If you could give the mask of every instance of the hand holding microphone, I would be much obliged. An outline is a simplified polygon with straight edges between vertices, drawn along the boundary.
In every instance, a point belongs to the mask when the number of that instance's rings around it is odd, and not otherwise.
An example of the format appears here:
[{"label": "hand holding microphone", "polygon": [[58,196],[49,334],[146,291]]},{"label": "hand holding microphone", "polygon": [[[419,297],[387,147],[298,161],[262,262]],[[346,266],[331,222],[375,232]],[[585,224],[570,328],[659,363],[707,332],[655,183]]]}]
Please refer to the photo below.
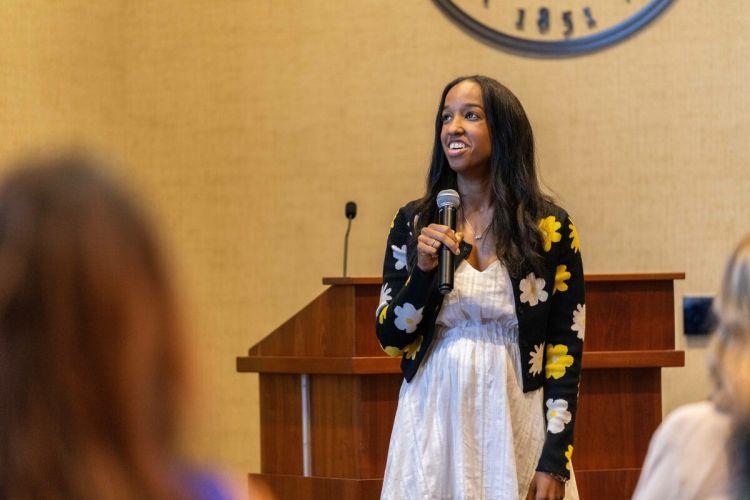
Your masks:
[{"label": "hand holding microphone", "polygon": [[455,212],[460,203],[460,199],[457,192],[453,190],[443,190],[438,195],[437,201],[439,209],[440,224],[433,223],[422,229],[418,237],[417,254],[417,266],[423,271],[428,272],[434,270],[440,262],[440,278],[439,285],[442,293],[447,293],[452,289],[453,281],[453,254],[458,255],[460,251],[459,244],[462,239],[461,233],[456,233]]}]

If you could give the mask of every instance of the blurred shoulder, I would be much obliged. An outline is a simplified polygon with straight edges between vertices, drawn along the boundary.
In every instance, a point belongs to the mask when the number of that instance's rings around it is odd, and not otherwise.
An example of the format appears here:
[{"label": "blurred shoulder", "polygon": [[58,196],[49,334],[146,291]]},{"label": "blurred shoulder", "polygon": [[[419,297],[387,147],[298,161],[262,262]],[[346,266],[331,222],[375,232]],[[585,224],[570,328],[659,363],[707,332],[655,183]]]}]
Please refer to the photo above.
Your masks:
[{"label": "blurred shoulder", "polygon": [[732,423],[729,415],[721,411],[709,400],[681,406],[669,414],[658,428],[650,443],[648,452],[633,499],[642,500],[724,499],[733,498],[734,485],[730,475],[731,461],[728,444],[732,437]]},{"label": "blurred shoulder", "polygon": [[684,405],[677,408],[669,414],[665,420],[664,425],[671,426],[681,426],[686,425],[691,426],[714,425],[728,425],[732,422],[729,414],[717,408],[715,404],[708,400],[696,402]]},{"label": "blurred shoulder", "polygon": [[718,409],[713,402],[707,400],[688,404],[678,407],[667,416],[659,428],[659,433],[665,435],[688,435],[697,438],[705,436],[715,442],[720,436],[726,435],[730,432],[732,423],[731,418],[728,414]]}]

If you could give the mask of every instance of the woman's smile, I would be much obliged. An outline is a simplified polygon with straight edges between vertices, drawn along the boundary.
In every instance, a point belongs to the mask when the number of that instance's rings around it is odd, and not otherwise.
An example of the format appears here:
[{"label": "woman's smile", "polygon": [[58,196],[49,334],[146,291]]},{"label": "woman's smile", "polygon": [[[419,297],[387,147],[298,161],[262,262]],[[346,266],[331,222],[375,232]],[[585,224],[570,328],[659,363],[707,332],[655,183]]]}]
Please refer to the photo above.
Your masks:
[{"label": "woman's smile", "polygon": [[446,155],[454,157],[459,156],[465,154],[469,150],[469,146],[465,141],[452,139],[453,140],[449,140],[448,147],[446,151]]}]

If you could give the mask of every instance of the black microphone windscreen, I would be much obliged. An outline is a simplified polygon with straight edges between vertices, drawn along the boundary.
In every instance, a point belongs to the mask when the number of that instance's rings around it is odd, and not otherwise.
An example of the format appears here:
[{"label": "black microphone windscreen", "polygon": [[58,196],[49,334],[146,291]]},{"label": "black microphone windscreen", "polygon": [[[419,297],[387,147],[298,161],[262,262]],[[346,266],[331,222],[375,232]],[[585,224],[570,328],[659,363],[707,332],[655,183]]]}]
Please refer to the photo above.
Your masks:
[{"label": "black microphone windscreen", "polygon": [[346,203],[345,210],[345,214],[348,219],[352,219],[356,217],[357,210],[357,206],[355,202],[351,201],[350,201]]}]

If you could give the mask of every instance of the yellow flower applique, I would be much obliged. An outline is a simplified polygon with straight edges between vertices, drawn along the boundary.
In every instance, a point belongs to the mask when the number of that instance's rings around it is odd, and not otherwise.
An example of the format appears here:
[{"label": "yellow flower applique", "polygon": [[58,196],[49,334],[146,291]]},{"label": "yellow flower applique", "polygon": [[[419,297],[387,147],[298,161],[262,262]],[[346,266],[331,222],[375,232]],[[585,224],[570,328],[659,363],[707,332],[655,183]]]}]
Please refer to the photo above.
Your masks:
[{"label": "yellow flower applique", "polygon": [[385,346],[387,347],[382,347],[383,350],[388,356],[395,357],[401,356],[403,354],[403,350],[396,347],[390,346]]},{"label": "yellow flower applique", "polygon": [[547,363],[545,367],[545,372],[546,378],[551,378],[558,379],[565,375],[566,369],[572,365],[574,361],[574,358],[568,354],[568,347],[563,344],[559,344],[555,345],[548,345],[547,348],[546,355]]},{"label": "yellow flower applique", "polygon": [[553,294],[559,291],[563,292],[568,290],[568,286],[565,281],[571,278],[571,273],[567,270],[566,265],[558,265],[556,269],[555,279],[555,283],[553,289]]},{"label": "yellow flower applique", "polygon": [[412,343],[406,346],[404,350],[407,359],[414,359],[421,348],[423,340],[423,335],[419,335],[419,337]]},{"label": "yellow flower applique", "polygon": [[567,450],[564,454],[567,460],[566,465],[566,469],[570,470],[573,451],[573,446],[569,445]]},{"label": "yellow flower applique", "polygon": [[579,237],[576,228],[572,222],[569,224],[571,243],[571,250],[572,248],[576,254],[579,251],[580,245]]},{"label": "yellow flower applique", "polygon": [[549,252],[554,242],[559,242],[561,239],[561,234],[557,230],[561,228],[561,223],[557,221],[554,216],[549,216],[540,220],[539,227],[542,233],[543,239],[543,247],[545,252]]},{"label": "yellow flower applique", "polygon": [[383,324],[387,313],[388,305],[387,305],[381,309],[378,319],[379,324]]}]

